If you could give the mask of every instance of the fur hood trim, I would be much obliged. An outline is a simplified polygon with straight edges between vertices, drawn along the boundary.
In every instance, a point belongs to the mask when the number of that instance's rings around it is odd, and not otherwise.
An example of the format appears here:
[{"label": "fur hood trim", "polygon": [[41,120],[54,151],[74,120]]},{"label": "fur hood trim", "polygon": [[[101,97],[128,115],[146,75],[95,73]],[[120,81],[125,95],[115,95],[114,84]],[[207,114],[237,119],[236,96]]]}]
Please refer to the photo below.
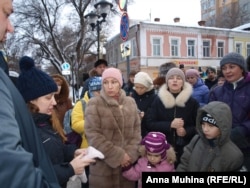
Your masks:
[{"label": "fur hood trim", "polygon": [[173,108],[174,106],[185,107],[185,104],[191,96],[192,95],[193,89],[192,85],[187,82],[185,82],[182,91],[178,94],[179,95],[175,98],[173,94],[169,92],[167,84],[165,84],[160,87],[158,95],[160,99],[165,107],[165,108],[170,109],[168,108]]}]

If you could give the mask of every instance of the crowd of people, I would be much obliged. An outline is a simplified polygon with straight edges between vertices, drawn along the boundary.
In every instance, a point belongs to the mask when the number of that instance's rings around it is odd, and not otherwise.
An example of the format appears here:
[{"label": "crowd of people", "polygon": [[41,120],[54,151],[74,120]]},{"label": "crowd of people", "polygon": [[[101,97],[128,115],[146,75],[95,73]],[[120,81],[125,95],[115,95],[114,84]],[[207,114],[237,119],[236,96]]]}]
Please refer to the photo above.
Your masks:
[{"label": "crowd of people", "polygon": [[[0,169],[5,172],[0,174],[0,182],[6,187],[67,187],[67,183],[72,176],[86,174],[87,183],[82,183],[80,187],[100,188],[129,188],[142,187],[142,172],[225,172],[250,171],[250,87],[249,58],[245,59],[242,55],[231,51],[220,60],[220,72],[212,67],[208,67],[206,71],[207,78],[201,78],[199,70],[192,68],[178,67],[172,62],[166,62],[159,67],[159,76],[153,80],[148,73],[140,71],[132,71],[126,84],[120,69],[109,67],[107,61],[103,59],[98,59],[84,84],[80,100],[73,106],[69,93],[69,86],[65,78],[59,74],[50,75],[42,71],[35,66],[35,60],[28,56],[23,56],[19,61],[20,74],[14,84],[8,76],[8,67],[5,61],[1,61],[0,76],[1,105],[0,112],[1,121],[0,132],[1,160]],[[12,33],[14,29],[9,20],[9,16],[13,11],[11,0],[1,0],[0,5],[0,41],[4,42],[8,33]],[[72,109],[72,129],[83,137],[80,147],[67,142],[67,136],[64,131],[64,116],[68,109]],[[88,152],[88,146],[92,146],[95,150],[103,154],[104,158],[91,158]]]}]

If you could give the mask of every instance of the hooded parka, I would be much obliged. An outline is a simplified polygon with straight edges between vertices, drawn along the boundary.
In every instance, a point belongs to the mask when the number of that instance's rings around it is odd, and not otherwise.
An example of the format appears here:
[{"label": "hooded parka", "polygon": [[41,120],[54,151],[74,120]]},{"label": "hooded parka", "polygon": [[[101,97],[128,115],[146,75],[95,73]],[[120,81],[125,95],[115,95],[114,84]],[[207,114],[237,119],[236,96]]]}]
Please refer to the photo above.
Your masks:
[{"label": "hooded parka", "polygon": [[[177,171],[200,172],[217,172],[236,171],[240,169],[243,163],[243,155],[239,148],[230,140],[230,136],[232,123],[232,115],[229,106],[222,102],[214,101],[205,106],[198,111],[196,122],[196,126],[198,134],[191,141],[184,149],[184,152],[181,158],[181,163],[177,166]],[[201,119],[204,112],[208,113],[214,118],[216,122],[216,126],[220,129],[221,135],[217,138],[212,140],[208,140],[203,133],[201,123]]]}]

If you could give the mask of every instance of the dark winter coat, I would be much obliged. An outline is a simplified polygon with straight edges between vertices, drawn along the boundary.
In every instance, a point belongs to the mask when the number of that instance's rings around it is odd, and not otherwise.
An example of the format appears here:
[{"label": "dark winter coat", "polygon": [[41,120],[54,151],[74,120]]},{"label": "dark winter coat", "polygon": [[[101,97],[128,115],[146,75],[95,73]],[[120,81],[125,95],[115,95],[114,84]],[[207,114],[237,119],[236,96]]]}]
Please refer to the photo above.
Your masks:
[{"label": "dark winter coat", "polygon": [[1,186],[8,187],[29,187],[36,188],[47,187],[60,188],[53,168],[50,161],[47,156],[40,140],[33,120],[24,101],[22,96],[2,69],[0,69],[0,94],[1,92],[0,102],[1,106],[0,111],[1,122],[0,127],[0,146],[1,160],[0,167],[1,171],[0,178]]},{"label": "dark winter coat", "polygon": [[[195,127],[195,123],[198,107],[199,109],[199,103],[195,99],[191,97],[193,89],[190,83],[185,82],[182,91],[178,94],[174,95],[168,91],[166,84],[162,85],[160,89],[157,97],[152,104],[150,109],[148,113],[147,122],[147,129],[150,131],[158,131],[164,133],[168,142],[176,148],[177,154],[177,159],[179,162],[179,158],[182,153],[182,150],[185,145],[188,144],[196,132]],[[171,129],[171,123],[175,118],[182,118],[184,121],[184,127],[187,133],[186,136],[182,137],[177,136],[175,129]]]},{"label": "dark winter coat", "polygon": [[56,174],[60,184],[62,187],[66,187],[67,182],[69,178],[75,175],[73,167],[68,163],[74,158],[74,152],[76,148],[74,145],[67,145],[63,143],[58,133],[54,131],[51,125],[50,120],[51,116],[50,116],[46,114],[34,113],[33,116],[39,134],[42,142],[44,146],[45,150],[51,161],[55,170]]},{"label": "dark winter coat", "polygon": [[142,95],[138,95],[135,91],[133,92],[132,97],[134,98],[137,105],[139,111],[144,112],[144,115],[142,119],[141,120],[141,132],[142,138],[147,135],[148,131],[146,125],[146,121],[148,113],[148,110],[150,106],[154,100],[157,96],[154,89],[151,90],[147,92]]},{"label": "dark winter coat", "polygon": [[212,81],[207,78],[206,78],[204,83],[205,83],[206,86],[210,89],[215,85],[218,83],[218,78],[216,78],[216,79]]},{"label": "dark winter coat", "polygon": [[250,139],[250,85],[250,73],[249,73],[245,76],[246,77],[237,83],[237,87],[234,89],[232,84],[227,81],[220,87],[217,87],[212,90],[210,96],[210,101],[220,101],[224,102],[229,105],[232,111],[233,118],[232,127],[232,129],[237,128],[241,129],[241,132],[245,134],[242,135],[249,137]]},{"label": "dark winter coat", "polygon": [[136,183],[126,179],[122,176],[121,165],[120,166],[126,152],[132,159],[132,164],[138,159],[139,155],[138,149],[141,139],[141,132],[140,119],[137,110],[136,103],[132,97],[127,97],[121,88],[119,99],[119,102],[113,98],[109,97],[101,90],[100,96],[91,98],[87,104],[85,115],[85,131],[89,145],[94,147],[103,153],[105,157],[102,161],[98,159],[95,165],[90,165],[89,184],[91,188],[134,188]]},{"label": "dark winter coat", "polygon": [[245,165],[250,171],[250,73],[246,73],[243,79],[238,82],[235,90],[233,84],[227,81],[221,86],[214,88],[211,92],[210,97],[210,101],[220,101],[224,102],[229,105],[232,111],[233,120],[232,121],[232,125],[231,138],[234,143],[240,148],[244,155],[245,161]]},{"label": "dark winter coat", "polygon": [[[240,169],[243,163],[243,155],[239,148],[230,140],[230,136],[232,120],[232,116],[231,112],[229,108],[225,103],[219,102],[211,102],[198,111],[196,122],[196,126],[198,135],[193,138],[190,143],[184,148],[184,152],[181,158],[181,163],[177,166],[177,171],[199,172],[215,172],[236,171]],[[220,129],[221,133],[220,137],[216,139],[208,141],[204,135],[202,130],[201,121],[202,115],[204,112],[208,113],[214,118],[216,122],[216,126]],[[226,107],[229,110],[225,110]]]}]

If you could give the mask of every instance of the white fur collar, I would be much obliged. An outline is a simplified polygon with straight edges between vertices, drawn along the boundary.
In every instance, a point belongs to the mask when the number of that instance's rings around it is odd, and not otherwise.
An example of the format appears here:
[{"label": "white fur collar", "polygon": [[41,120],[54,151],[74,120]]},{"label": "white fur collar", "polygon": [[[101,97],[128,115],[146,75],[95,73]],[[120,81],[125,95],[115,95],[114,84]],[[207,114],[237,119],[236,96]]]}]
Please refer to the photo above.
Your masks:
[{"label": "white fur collar", "polygon": [[187,82],[185,82],[182,90],[176,98],[174,97],[172,93],[170,93],[168,89],[167,84],[164,84],[160,87],[158,95],[160,99],[165,107],[166,108],[173,108],[174,106],[185,107],[185,104],[188,100],[192,94],[193,90],[192,85]]}]

